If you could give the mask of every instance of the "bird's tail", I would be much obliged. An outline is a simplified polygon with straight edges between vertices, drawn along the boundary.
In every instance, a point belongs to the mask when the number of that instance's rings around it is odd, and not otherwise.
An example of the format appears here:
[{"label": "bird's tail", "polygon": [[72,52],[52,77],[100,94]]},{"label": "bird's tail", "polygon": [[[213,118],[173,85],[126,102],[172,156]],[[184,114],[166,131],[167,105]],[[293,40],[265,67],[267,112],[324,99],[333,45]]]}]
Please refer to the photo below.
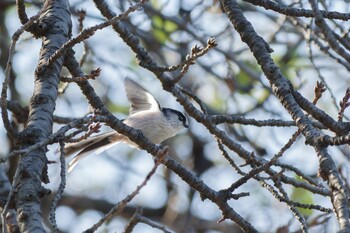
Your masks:
[{"label": "bird's tail", "polygon": [[123,141],[126,137],[122,135],[115,132],[108,132],[110,133],[106,133],[92,137],[80,142],[67,144],[64,149],[64,151],[66,155],[70,155],[78,151],[81,151],[69,162],[67,172],[71,172],[79,161],[86,156],[95,152],[100,153],[114,145],[118,143]]}]

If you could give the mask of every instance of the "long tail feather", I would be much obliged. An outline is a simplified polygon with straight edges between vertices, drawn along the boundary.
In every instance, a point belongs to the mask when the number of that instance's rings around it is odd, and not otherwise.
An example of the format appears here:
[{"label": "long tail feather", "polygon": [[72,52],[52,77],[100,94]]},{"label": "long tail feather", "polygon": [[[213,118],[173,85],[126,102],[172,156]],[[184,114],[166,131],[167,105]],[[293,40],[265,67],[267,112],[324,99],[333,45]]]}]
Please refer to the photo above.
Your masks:
[{"label": "long tail feather", "polygon": [[81,142],[68,144],[64,149],[67,156],[74,153],[78,151],[81,151],[69,162],[67,172],[71,172],[79,161],[83,158],[95,152],[101,153],[105,150],[111,147],[124,140],[124,136],[116,133],[115,132],[111,132],[103,134],[93,137],[89,138]]}]

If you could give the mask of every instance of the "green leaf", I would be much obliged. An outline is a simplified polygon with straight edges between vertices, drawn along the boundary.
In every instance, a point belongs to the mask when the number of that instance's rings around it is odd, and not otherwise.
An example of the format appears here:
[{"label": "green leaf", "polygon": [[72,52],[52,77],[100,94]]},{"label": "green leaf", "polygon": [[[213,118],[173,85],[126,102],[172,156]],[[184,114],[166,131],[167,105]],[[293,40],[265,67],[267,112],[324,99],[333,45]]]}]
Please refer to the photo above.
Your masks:
[{"label": "green leaf", "polygon": [[163,21],[161,17],[159,16],[153,16],[152,19],[152,23],[155,28],[159,29],[163,27]]},{"label": "green leaf", "polygon": [[[307,190],[302,188],[298,188],[294,187],[292,191],[291,198],[292,201],[297,202],[304,204],[312,204],[314,203],[313,198],[313,193]],[[312,215],[313,211],[312,209],[307,209],[299,207],[297,207],[298,211],[302,214],[307,217],[311,215]],[[303,179],[299,177],[296,177],[297,180],[302,181],[303,181]]]},{"label": "green leaf", "polygon": [[[243,94],[247,94],[253,88],[256,83],[256,80],[252,79],[247,73],[241,70],[236,74],[236,78],[237,89],[239,93]],[[243,61],[245,64],[247,66],[253,70],[259,72],[260,70],[259,66],[258,65],[247,60],[248,61]]]},{"label": "green leaf", "polygon": [[177,24],[174,23],[174,22],[167,20],[164,22],[164,27],[165,31],[169,33],[170,34],[178,29]]},{"label": "green leaf", "polygon": [[154,31],[153,29],[153,34],[157,41],[161,43],[161,44],[165,44],[165,43],[168,38],[168,36],[164,31],[156,29]]},{"label": "green leaf", "polygon": [[124,105],[118,105],[111,102],[108,102],[107,107],[111,112],[115,112],[128,114],[129,110],[129,107]]},{"label": "green leaf", "polygon": [[176,24],[174,22],[167,20],[162,19],[160,16],[153,16],[152,19],[152,24],[153,26],[152,33],[156,40],[162,44],[165,44],[166,41],[170,39],[170,34],[177,30],[178,28]]},{"label": "green leaf", "polygon": [[158,0],[151,0],[150,2],[152,6],[156,9],[160,9],[160,5]]}]

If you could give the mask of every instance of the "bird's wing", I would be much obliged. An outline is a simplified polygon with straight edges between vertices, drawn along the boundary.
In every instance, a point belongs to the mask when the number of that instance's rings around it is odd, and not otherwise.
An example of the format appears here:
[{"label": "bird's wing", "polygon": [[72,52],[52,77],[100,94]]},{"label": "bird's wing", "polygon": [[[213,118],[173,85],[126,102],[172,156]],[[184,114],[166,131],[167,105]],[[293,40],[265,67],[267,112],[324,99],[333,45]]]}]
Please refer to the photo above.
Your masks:
[{"label": "bird's wing", "polygon": [[130,111],[130,115],[140,111],[149,110],[153,110],[155,111],[160,110],[160,106],[157,100],[146,90],[134,81],[129,78],[125,78],[124,84],[125,84],[126,95],[131,103]]}]

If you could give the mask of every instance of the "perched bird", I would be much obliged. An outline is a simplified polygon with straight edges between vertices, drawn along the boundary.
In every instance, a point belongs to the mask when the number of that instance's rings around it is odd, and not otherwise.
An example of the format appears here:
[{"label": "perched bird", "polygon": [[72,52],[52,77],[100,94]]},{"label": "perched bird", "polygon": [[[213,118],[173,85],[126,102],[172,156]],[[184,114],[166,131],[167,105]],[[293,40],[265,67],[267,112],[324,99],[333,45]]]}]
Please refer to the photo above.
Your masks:
[{"label": "perched bird", "polygon": [[[187,120],[183,113],[170,108],[162,108],[154,97],[146,90],[134,81],[128,78],[126,78],[124,82],[126,93],[131,105],[129,112],[129,116],[122,122],[129,126],[141,130],[144,136],[154,143],[158,144],[169,138],[174,136],[181,130],[188,127]],[[105,150],[121,142],[127,143],[132,146],[136,147],[138,146],[127,137],[115,131],[111,131],[92,137],[80,142],[67,144],[64,149],[65,154],[69,155],[79,151],[79,152],[70,162],[68,168],[69,173],[75,166],[79,160],[94,152],[100,153]]]}]

